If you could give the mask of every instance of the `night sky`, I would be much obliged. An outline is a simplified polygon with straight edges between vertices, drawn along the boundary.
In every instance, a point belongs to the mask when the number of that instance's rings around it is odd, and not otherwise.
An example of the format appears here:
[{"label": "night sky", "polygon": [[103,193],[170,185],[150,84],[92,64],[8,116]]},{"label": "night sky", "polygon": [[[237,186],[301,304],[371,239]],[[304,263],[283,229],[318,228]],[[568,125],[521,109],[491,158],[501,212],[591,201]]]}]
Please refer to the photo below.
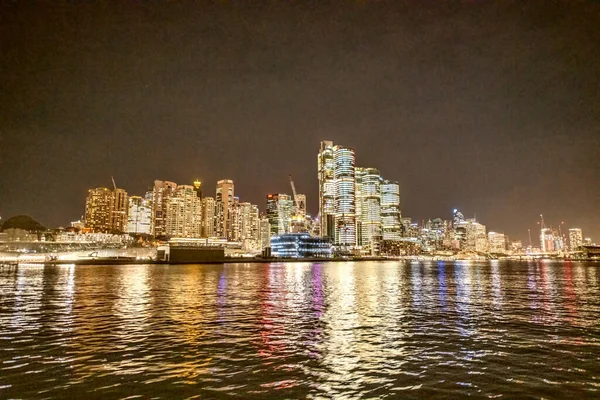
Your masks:
[{"label": "night sky", "polygon": [[132,195],[142,195],[156,178],[189,185],[196,178],[203,180],[205,193],[213,196],[217,179],[234,179],[236,196],[264,207],[267,192],[289,192],[288,173],[293,175],[299,192],[307,194],[308,211],[317,214],[317,155],[320,140],[328,140],[356,148],[358,166],[378,167],[386,178],[400,182],[402,215],[418,220],[437,217],[449,219],[455,207],[496,231],[527,241],[527,228],[533,229],[535,246],[540,212],[549,224],[583,228],[584,234],[600,242],[600,2],[592,1],[393,1],[167,2],[65,2],[3,1],[0,7],[0,215],[3,219],[25,212],[48,226],[66,225],[83,214],[87,188],[111,185],[110,175]]}]

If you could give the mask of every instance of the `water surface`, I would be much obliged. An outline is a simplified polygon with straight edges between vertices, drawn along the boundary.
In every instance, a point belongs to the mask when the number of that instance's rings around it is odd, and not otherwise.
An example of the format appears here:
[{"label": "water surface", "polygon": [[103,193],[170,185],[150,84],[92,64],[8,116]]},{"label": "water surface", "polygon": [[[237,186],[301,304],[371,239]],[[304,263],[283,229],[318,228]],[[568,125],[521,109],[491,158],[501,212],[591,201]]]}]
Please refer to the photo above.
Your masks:
[{"label": "water surface", "polygon": [[42,267],[38,266],[0,267],[0,398],[122,398],[133,396],[148,398],[218,397],[263,398],[355,398],[359,397],[426,398],[440,397],[507,398],[600,398],[600,264],[527,262],[487,263],[332,262],[320,263],[197,265],[65,266]]}]

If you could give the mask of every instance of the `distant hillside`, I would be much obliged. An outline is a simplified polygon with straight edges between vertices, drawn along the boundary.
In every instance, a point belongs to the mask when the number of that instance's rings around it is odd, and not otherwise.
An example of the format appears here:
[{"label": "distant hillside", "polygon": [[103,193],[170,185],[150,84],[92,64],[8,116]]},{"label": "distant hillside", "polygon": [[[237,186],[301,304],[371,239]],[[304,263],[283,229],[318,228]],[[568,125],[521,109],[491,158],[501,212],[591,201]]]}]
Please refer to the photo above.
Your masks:
[{"label": "distant hillside", "polygon": [[2,231],[13,228],[16,229],[22,229],[31,232],[45,231],[47,229],[31,217],[27,215],[17,215],[5,221],[2,225],[0,231]]}]

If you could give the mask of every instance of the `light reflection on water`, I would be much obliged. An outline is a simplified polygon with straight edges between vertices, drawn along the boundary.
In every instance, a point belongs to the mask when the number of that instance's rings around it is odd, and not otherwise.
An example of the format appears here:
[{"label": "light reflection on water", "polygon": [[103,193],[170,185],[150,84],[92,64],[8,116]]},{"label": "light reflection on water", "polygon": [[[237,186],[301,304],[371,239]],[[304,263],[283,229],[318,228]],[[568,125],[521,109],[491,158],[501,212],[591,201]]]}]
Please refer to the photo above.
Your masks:
[{"label": "light reflection on water", "polygon": [[241,397],[405,397],[409,398],[473,396],[492,397],[598,398],[600,386],[600,290],[596,264],[566,263],[522,263],[493,261],[489,263],[455,262],[410,263],[388,262],[195,265],[174,266],[154,265],[112,266],[0,267],[0,398],[23,397],[80,397],[86,393],[96,397],[219,397],[232,394]]}]

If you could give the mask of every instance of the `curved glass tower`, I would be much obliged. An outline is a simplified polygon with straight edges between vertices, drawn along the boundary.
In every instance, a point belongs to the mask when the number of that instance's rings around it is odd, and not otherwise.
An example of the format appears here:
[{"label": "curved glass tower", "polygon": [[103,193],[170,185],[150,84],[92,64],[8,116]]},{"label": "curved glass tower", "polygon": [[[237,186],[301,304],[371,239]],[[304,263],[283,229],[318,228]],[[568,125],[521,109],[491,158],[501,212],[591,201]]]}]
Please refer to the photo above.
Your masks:
[{"label": "curved glass tower", "polygon": [[383,240],[400,240],[401,236],[400,206],[399,193],[399,186],[397,182],[385,180],[381,185],[381,208],[383,231]]},{"label": "curved glass tower", "polygon": [[355,153],[353,149],[346,147],[337,145],[333,147],[334,173],[334,204],[335,226],[335,243],[340,246],[353,247],[357,245],[356,224],[355,181]]}]

